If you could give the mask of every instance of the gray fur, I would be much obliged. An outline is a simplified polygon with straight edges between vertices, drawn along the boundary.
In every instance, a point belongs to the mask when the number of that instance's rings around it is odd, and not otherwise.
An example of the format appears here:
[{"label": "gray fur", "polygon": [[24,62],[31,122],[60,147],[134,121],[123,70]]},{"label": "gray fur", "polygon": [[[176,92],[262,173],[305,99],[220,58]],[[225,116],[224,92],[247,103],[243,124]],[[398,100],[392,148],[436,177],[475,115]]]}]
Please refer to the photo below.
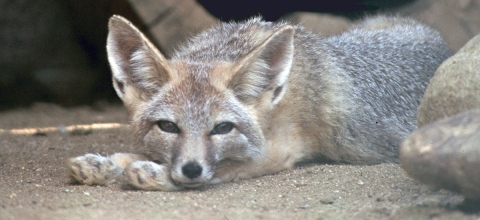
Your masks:
[{"label": "gray fur", "polygon": [[[369,164],[398,161],[398,147],[407,134],[417,128],[416,112],[426,86],[436,69],[449,55],[447,47],[437,32],[411,19],[381,16],[367,19],[341,35],[324,38],[305,31],[302,27],[281,23],[271,23],[255,18],[242,23],[225,23],[197,35],[178,50],[171,60],[167,60],[140,31],[119,15],[110,18],[107,48],[115,89],[128,110],[138,149],[143,155],[118,153],[108,157],[87,155],[69,159],[70,175],[73,180],[85,184],[106,184],[124,172],[128,182],[139,189],[171,191],[265,175],[291,168],[297,163],[314,159],[360,164]],[[218,133],[216,127],[225,123],[232,125],[226,131]],[[163,123],[174,125],[173,130],[163,127]]]},{"label": "gray fur", "polygon": [[[293,65],[290,72],[289,83],[305,82],[303,89],[289,89],[286,96],[301,96],[315,105],[298,105],[295,114],[306,115],[300,123],[306,129],[316,127],[308,125],[315,122],[321,111],[329,116],[327,122],[333,129],[331,140],[338,148],[344,148],[345,154],[323,152],[320,145],[317,156],[328,160],[356,163],[374,163],[390,161],[397,161],[398,147],[401,141],[416,128],[416,111],[428,82],[437,68],[449,55],[448,49],[440,35],[434,30],[411,19],[394,17],[378,17],[365,20],[341,35],[328,38],[322,38],[306,31],[301,27],[295,26],[294,44],[295,48]],[[198,35],[193,38],[176,53],[172,60],[187,60],[191,62],[236,61],[251,50],[270,33],[286,24],[264,22],[258,17],[242,23],[226,23]]]}]

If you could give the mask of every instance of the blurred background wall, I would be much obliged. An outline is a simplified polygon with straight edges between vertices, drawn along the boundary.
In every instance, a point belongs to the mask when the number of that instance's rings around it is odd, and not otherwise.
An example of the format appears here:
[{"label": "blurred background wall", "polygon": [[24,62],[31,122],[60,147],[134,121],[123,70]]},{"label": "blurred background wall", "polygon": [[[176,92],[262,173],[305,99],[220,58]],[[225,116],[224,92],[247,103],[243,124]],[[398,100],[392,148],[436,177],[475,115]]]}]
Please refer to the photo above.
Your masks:
[{"label": "blurred background wall", "polygon": [[122,15],[131,21],[145,33],[167,56],[173,52],[177,45],[190,36],[221,21],[243,20],[253,16],[263,16],[265,20],[274,21],[281,19],[302,24],[312,31],[325,36],[337,34],[347,29],[352,22],[365,16],[381,13],[411,16],[438,29],[454,52],[480,32],[480,0],[353,0],[319,1],[298,0],[294,1],[250,0],[235,1],[215,0],[46,0],[39,1],[25,0],[0,0],[0,110],[28,106],[35,102],[52,102],[64,106],[89,105],[100,103],[119,102],[112,88],[105,47],[108,18],[114,14]]}]

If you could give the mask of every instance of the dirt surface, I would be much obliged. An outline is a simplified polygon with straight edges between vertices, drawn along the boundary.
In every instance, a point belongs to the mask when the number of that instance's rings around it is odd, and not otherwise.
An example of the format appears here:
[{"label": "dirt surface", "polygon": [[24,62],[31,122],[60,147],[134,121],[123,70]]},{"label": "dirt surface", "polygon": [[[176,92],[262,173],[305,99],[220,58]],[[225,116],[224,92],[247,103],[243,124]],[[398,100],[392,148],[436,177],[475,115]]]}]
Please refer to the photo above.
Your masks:
[{"label": "dirt surface", "polygon": [[[67,171],[65,162],[67,158],[87,153],[110,154],[117,152],[135,152],[131,145],[131,135],[128,129],[119,128],[86,132],[77,132],[73,134],[56,132],[27,135],[0,134],[0,219],[198,219],[410,219],[480,219],[480,203],[469,201],[465,202],[462,196],[441,190],[435,190],[420,184],[409,178],[397,164],[384,164],[372,166],[318,164],[305,166],[276,174],[248,180],[205,187],[200,189],[177,192],[149,192],[130,189],[120,182],[107,186],[87,186],[70,184],[66,175]],[[114,122],[127,123],[126,112],[122,106],[99,106],[95,108],[87,107],[68,109],[46,104],[37,104],[30,108],[0,112],[0,129],[58,126],[81,124]]]}]

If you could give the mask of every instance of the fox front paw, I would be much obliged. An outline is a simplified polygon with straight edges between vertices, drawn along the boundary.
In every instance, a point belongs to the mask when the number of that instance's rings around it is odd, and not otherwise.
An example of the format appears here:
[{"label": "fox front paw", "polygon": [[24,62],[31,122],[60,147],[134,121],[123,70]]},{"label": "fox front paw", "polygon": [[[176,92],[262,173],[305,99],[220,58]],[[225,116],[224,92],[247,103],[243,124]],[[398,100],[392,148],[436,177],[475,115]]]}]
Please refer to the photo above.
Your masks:
[{"label": "fox front paw", "polygon": [[139,189],[148,190],[173,191],[179,190],[182,188],[175,185],[170,177],[170,173],[167,167],[163,165],[148,161],[136,161],[127,166],[125,170],[125,175],[128,182],[135,187]]},{"label": "fox front paw", "polygon": [[92,154],[86,154],[86,155],[68,159],[69,176],[72,182],[76,182],[87,185],[105,185],[109,183],[114,182],[116,177],[122,173],[123,169],[119,166],[110,158]]}]

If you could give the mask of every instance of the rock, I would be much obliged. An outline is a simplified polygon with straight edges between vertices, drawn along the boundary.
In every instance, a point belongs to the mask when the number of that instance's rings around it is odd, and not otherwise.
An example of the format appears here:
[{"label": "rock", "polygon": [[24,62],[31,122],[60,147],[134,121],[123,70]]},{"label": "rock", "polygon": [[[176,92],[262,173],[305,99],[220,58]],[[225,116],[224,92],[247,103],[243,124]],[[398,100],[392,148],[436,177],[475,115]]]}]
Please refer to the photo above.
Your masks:
[{"label": "rock", "polygon": [[108,75],[108,83],[111,84],[111,77],[109,73],[109,67],[106,52],[106,40],[108,32],[108,19],[114,14],[120,15],[126,18],[138,27],[142,32],[146,32],[147,30],[142,21],[136,14],[129,1],[127,0],[110,0],[106,1],[86,0],[79,1],[77,0],[65,0],[68,4],[70,20],[75,31],[76,37],[81,40],[82,45],[90,57],[97,66],[101,66],[106,69],[104,75]]},{"label": "rock", "polygon": [[282,17],[281,19],[289,22],[293,24],[297,24],[302,26],[306,29],[312,32],[320,35],[326,37],[342,33],[350,27],[351,23],[349,20],[343,17],[325,14],[305,12],[295,12]]},{"label": "rock", "polygon": [[199,3],[194,0],[184,0],[180,1],[176,0],[129,0],[130,3],[148,29],[149,29],[149,34],[155,39],[150,39],[157,43],[163,53],[167,55],[171,55],[180,43],[184,43],[189,37],[201,31],[214,25],[219,21],[206,11]]},{"label": "rock", "polygon": [[19,0],[3,4],[0,8],[0,19],[2,23],[0,27],[0,60],[0,65],[11,65],[23,68],[28,67],[33,70],[45,67],[64,65],[84,65],[88,64],[88,60],[85,56],[85,54],[75,39],[75,35],[68,18],[68,5],[61,1],[49,0],[33,2],[26,0]]},{"label": "rock", "polygon": [[412,134],[404,141],[400,149],[400,160],[402,168],[412,177],[417,180],[428,185],[449,190],[463,194],[466,198],[475,199],[480,199],[480,110],[472,110],[425,126]]},{"label": "rock", "polygon": [[475,108],[480,108],[480,34],[469,42],[453,56],[442,63],[430,81],[425,93],[417,114],[418,122],[419,127],[439,119],[445,118]]},{"label": "rock", "polygon": [[[52,0],[38,1],[18,0],[16,1],[2,1],[0,9],[0,49],[0,108],[12,107],[20,105],[27,105],[35,101],[51,101],[66,105],[80,103],[90,99],[92,86],[88,87],[89,90],[62,90],[56,88],[69,86],[61,84],[62,80],[70,80],[76,78],[83,80],[72,84],[85,82],[89,85],[93,85],[98,82],[98,75],[91,74],[92,69],[88,55],[78,41],[69,16],[69,5],[63,1]],[[74,70],[81,69],[86,71],[69,71],[71,74],[53,74],[46,78],[36,73],[51,69]],[[69,93],[58,93],[56,92],[75,91],[82,100],[79,99],[66,103],[56,97],[69,97],[69,101],[74,99]],[[45,87],[52,88],[52,91],[44,91]],[[85,73],[90,74],[85,77]],[[65,77],[73,77],[68,79]]]},{"label": "rock", "polygon": [[41,90],[44,95],[51,97],[51,99],[63,105],[70,106],[86,103],[90,103],[92,95],[97,79],[101,72],[93,70],[89,68],[79,68],[69,67],[67,68],[57,68],[41,69],[33,72],[32,77]]},{"label": "rock", "polygon": [[458,0],[454,1],[448,0],[417,0],[394,11],[392,13],[399,13],[400,15],[413,17],[431,26],[439,31],[453,52],[458,51],[463,45],[480,32],[480,17],[478,12],[480,11],[480,1],[476,0]]}]

